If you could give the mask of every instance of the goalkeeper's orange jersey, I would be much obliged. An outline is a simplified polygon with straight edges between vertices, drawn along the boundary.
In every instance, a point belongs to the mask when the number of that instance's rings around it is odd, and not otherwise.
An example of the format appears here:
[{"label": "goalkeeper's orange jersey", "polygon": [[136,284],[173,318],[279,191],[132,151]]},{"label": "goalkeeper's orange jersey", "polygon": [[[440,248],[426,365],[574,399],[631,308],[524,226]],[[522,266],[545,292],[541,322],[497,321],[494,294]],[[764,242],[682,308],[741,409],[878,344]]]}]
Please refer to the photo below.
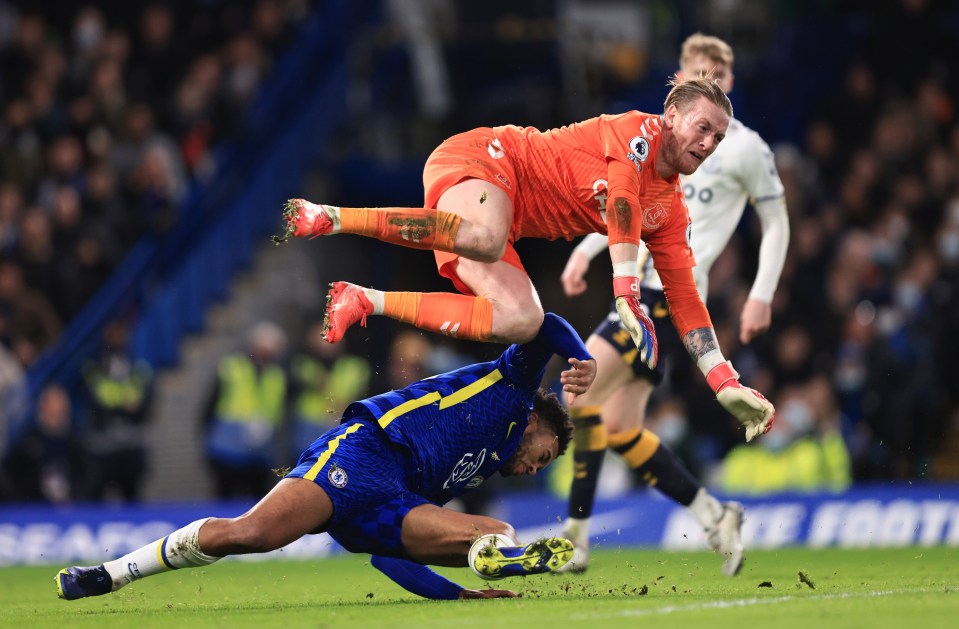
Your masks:
[{"label": "goalkeeper's orange jersey", "polygon": [[[689,330],[712,324],[697,292],[691,270],[695,263],[689,244],[690,220],[678,174],[663,180],[655,169],[662,137],[660,116],[633,111],[617,115],[606,115],[547,131],[510,125],[491,128],[479,128],[449,138],[430,155],[424,170],[425,204],[433,209],[444,191],[466,178],[476,178],[493,183],[509,194],[515,210],[509,239],[512,243],[521,238],[568,239],[597,232],[610,235],[610,244],[644,242],[653,256],[654,265],[661,275],[673,318],[683,336]],[[630,227],[621,233],[606,229],[607,201],[625,199],[635,216],[621,217],[610,224]],[[435,252],[440,273],[451,279],[461,292],[473,294],[456,276],[456,253]],[[503,260],[523,269],[514,249],[509,245]]]},{"label": "goalkeeper's orange jersey", "polygon": [[[560,128],[543,131],[511,125],[477,129],[451,137],[437,148],[428,160],[424,173],[427,207],[433,207],[444,190],[468,177],[484,179],[504,189],[514,202],[514,217],[509,240],[515,241],[521,238],[568,239],[596,232],[609,234],[611,244],[626,242],[637,244],[641,238],[651,251],[657,269],[691,268],[695,265],[688,239],[689,216],[678,175],[663,180],[656,172],[655,166],[662,137],[660,116],[632,111],[618,115],[604,115]],[[633,228],[624,233],[606,232],[607,199],[623,198],[637,216],[630,217]]]}]

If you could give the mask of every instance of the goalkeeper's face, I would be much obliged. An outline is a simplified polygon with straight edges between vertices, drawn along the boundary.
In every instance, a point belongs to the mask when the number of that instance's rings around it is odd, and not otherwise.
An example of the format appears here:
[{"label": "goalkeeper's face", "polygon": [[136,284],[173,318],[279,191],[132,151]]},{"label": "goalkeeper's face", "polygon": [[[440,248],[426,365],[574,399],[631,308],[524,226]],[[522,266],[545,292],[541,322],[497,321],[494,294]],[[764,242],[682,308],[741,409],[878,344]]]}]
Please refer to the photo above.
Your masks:
[{"label": "goalkeeper's face", "polygon": [[553,461],[557,458],[559,450],[558,438],[552,428],[545,422],[539,422],[536,416],[532,415],[526,429],[522,440],[516,452],[506,460],[500,470],[500,474],[504,476],[533,475],[547,467]]}]

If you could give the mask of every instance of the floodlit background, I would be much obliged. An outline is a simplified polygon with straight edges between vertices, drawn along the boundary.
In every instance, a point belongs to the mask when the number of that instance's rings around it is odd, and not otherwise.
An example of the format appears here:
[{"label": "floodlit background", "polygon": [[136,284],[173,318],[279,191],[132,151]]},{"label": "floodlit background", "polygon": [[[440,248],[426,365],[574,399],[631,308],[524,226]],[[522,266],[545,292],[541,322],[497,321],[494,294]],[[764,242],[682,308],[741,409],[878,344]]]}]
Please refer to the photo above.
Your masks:
[{"label": "floodlit background", "polygon": [[[698,371],[678,356],[669,382],[655,393],[647,425],[673,447],[706,484],[720,493],[751,497],[797,492],[842,497],[850,487],[872,501],[910,500],[912,488],[932,483],[954,493],[959,474],[959,177],[959,56],[959,9],[954,2],[927,0],[800,2],[755,0],[541,1],[464,0],[72,2],[0,0],[0,502],[69,505],[256,499],[275,481],[270,468],[285,466],[352,400],[500,352],[498,346],[453,341],[377,318],[333,347],[314,341],[328,282],[340,279],[388,290],[453,290],[435,271],[431,255],[350,236],[273,246],[284,199],[298,196],[342,206],[422,206],[421,165],[440,140],[463,130],[506,123],[551,128],[604,113],[659,111],[684,38],[697,30],[725,38],[735,50],[734,114],[770,144],[786,190],[792,238],[769,333],[748,346],[738,344],[738,314],[755,272],[760,229],[749,210],[712,272],[708,305],[725,353],[750,384],[778,404],[776,429],[750,448],[760,452],[752,480],[728,474],[729,462],[744,454],[735,422],[714,402]],[[218,453],[207,446],[211,421],[224,397],[218,375],[253,359],[270,373],[273,429],[262,432],[257,451]],[[609,260],[596,258],[587,295],[568,301],[558,279],[573,242],[521,241],[517,247],[547,309],[565,315],[585,338],[610,307]],[[523,489],[560,502],[570,471],[562,461],[544,478],[492,483],[465,508],[499,512],[502,497]],[[641,486],[609,456],[602,481],[603,499],[628,501]],[[947,524],[927,541],[959,543],[959,500],[941,514],[908,516]],[[791,455],[815,473],[775,475]],[[873,496],[874,486],[901,493]],[[785,510],[778,518],[810,517]]]}]

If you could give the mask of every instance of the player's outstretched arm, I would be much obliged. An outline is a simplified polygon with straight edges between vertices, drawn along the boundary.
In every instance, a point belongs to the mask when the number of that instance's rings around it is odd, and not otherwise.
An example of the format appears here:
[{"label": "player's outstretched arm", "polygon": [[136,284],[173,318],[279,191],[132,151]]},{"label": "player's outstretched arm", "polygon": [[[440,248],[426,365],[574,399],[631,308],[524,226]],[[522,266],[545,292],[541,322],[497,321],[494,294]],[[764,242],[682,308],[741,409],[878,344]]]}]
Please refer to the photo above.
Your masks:
[{"label": "player's outstretched arm", "polygon": [[721,353],[709,315],[696,288],[691,269],[679,269],[659,270],[670,311],[670,315],[687,351],[702,372],[721,405],[745,427],[747,442],[769,430],[774,420],[775,407],[758,392],[740,384],[739,375]]},{"label": "player's outstretched arm", "polygon": [[609,182],[606,215],[609,239],[609,253],[613,268],[613,286],[616,308],[623,326],[629,332],[642,360],[652,370],[658,361],[658,345],[651,320],[641,307],[638,255],[642,232],[641,205],[629,183],[635,179],[635,171],[628,161],[609,161],[608,178]]},{"label": "player's outstretched arm", "polygon": [[561,283],[568,298],[582,294],[587,288],[585,277],[592,259],[601,252],[608,249],[608,237],[598,233],[594,233],[585,237],[576,247],[568,259],[561,276]]},{"label": "player's outstretched arm", "polygon": [[515,592],[508,590],[489,589],[481,590],[467,589],[443,577],[424,565],[402,559],[373,555],[371,559],[371,564],[407,591],[431,600],[483,599],[492,598],[513,598],[519,595]]},{"label": "player's outstretched arm", "polygon": [[755,337],[768,331],[771,324],[771,303],[782,272],[790,237],[789,219],[784,197],[780,196],[753,203],[762,226],[762,239],[760,244],[758,269],[754,282],[740,316],[740,341],[745,344],[751,342]]},{"label": "player's outstretched arm", "polygon": [[[553,354],[567,358],[571,368],[561,373],[561,382],[571,405],[577,396],[587,391],[596,376],[596,362],[589,353],[581,338],[567,321],[554,313],[546,313],[539,333],[531,345],[540,345],[542,354],[540,360],[530,361],[530,365],[536,365],[542,361],[543,367]],[[536,378],[541,377],[537,370]]]},{"label": "player's outstretched arm", "polygon": [[739,376],[730,362],[723,357],[716,340],[714,329],[710,326],[690,331],[683,338],[683,343],[692,358],[706,377],[707,382],[722,406],[744,426],[746,441],[750,441],[758,435],[766,433],[773,427],[775,408],[761,393],[739,383]]},{"label": "player's outstretched arm", "polygon": [[574,358],[569,358],[567,362],[571,365],[571,368],[562,372],[560,376],[560,381],[563,386],[563,390],[568,394],[567,399],[568,404],[572,405],[578,396],[586,392],[595,378],[597,371],[597,366],[596,361],[592,359],[586,360],[581,360]]},{"label": "player's outstretched arm", "polygon": [[658,345],[653,324],[640,301],[640,284],[638,262],[638,246],[630,243],[610,244],[609,250],[613,268],[613,291],[617,312],[624,327],[630,334],[640,354],[640,358],[651,369],[655,368],[658,358]]},{"label": "player's outstretched arm", "polygon": [[582,339],[567,321],[554,313],[545,313],[543,323],[537,335],[528,343],[510,346],[499,359],[501,367],[513,382],[521,386],[539,386],[548,362],[556,355],[567,359],[572,367],[561,375],[565,390],[574,400],[577,395],[586,392],[596,375],[595,361],[586,348]]},{"label": "player's outstretched arm", "polygon": [[509,590],[490,589],[476,590],[465,589],[461,591],[459,598],[463,600],[474,599],[507,598],[515,598],[519,596],[516,592]]},{"label": "player's outstretched arm", "polygon": [[371,558],[371,564],[392,580],[405,589],[419,596],[433,600],[455,600],[461,598],[493,598],[483,597],[463,593],[478,591],[468,590],[438,574],[427,566],[403,559],[374,555]]}]

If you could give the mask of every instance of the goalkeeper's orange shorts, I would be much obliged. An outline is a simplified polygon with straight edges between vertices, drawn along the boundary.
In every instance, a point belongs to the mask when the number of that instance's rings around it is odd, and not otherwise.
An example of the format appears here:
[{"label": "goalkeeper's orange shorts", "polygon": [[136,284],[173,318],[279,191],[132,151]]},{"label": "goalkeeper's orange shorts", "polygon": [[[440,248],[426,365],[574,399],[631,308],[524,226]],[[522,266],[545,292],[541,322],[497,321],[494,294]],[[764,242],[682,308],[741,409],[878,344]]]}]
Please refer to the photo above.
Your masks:
[{"label": "goalkeeper's orange shorts", "polygon": [[517,177],[509,155],[503,151],[492,128],[479,128],[450,137],[438,146],[429,157],[424,167],[423,177],[425,197],[425,207],[435,209],[439,199],[446,190],[465,179],[474,178],[490,182],[503,190],[515,206],[515,184]]},{"label": "goalkeeper's orange shorts", "polygon": [[[467,295],[473,295],[475,294],[459,277],[457,273],[457,267],[460,256],[454,253],[448,252],[434,251],[437,267],[440,275],[451,280],[458,291]],[[525,269],[518,254],[513,246],[512,242],[507,242],[506,250],[500,261],[505,262],[513,266],[526,273]]]},{"label": "goalkeeper's orange shorts", "polygon": [[[492,128],[479,128],[450,137],[438,146],[428,158],[423,174],[426,208],[435,208],[442,194],[451,187],[467,179],[474,178],[489,182],[503,190],[515,206],[515,190],[516,174],[508,155],[502,152]],[[456,268],[460,256],[454,253],[434,251],[440,275],[451,280],[458,291],[464,294],[473,295],[473,291],[461,281],[457,274]],[[525,272],[523,265],[512,243],[508,241],[505,253],[501,260]]]}]

